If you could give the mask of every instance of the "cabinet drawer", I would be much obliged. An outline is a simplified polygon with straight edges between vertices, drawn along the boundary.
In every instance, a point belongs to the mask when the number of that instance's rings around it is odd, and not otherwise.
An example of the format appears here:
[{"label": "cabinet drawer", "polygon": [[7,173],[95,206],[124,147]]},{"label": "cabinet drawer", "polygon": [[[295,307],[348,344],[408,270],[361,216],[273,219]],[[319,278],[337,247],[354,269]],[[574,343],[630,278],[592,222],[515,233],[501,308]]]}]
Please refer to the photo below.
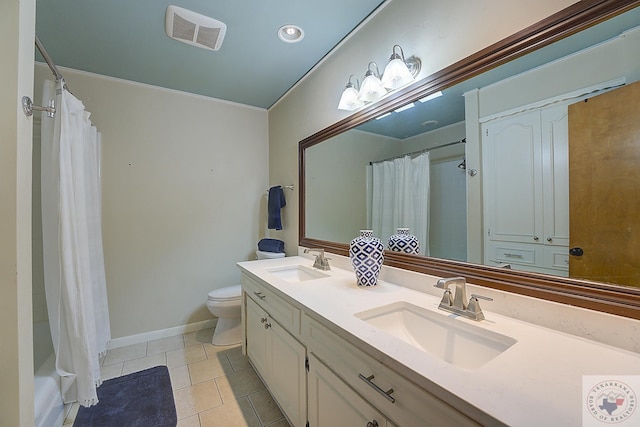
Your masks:
[{"label": "cabinet drawer", "polygon": [[288,303],[264,286],[246,275],[242,275],[242,286],[247,295],[257,303],[261,307],[286,330],[296,337],[300,337],[300,310]]},{"label": "cabinet drawer", "polygon": [[534,265],[536,264],[536,249],[532,248],[520,248],[510,247],[507,245],[496,245],[492,247],[493,260],[494,259],[499,262],[510,263]]},{"label": "cabinet drawer", "polygon": [[479,425],[446,403],[382,364],[347,342],[313,319],[305,315],[302,319],[302,330],[307,349],[321,360],[346,383],[386,416],[400,427],[457,426],[475,426]]},{"label": "cabinet drawer", "polygon": [[569,259],[568,248],[564,247],[558,247],[550,246],[544,248],[545,265],[546,265],[552,270],[552,274],[563,276],[568,276],[569,266]]}]

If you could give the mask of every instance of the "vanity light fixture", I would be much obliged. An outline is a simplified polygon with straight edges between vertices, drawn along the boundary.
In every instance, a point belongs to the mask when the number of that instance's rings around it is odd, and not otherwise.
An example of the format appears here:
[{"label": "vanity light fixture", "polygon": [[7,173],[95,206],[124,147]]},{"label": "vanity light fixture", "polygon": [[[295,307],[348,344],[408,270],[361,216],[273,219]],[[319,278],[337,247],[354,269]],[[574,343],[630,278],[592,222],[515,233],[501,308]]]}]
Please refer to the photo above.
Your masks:
[{"label": "vanity light fixture", "polygon": [[406,105],[398,108],[394,110],[394,112],[399,113],[406,110],[413,108],[415,105],[414,103],[410,103]]},{"label": "vanity light fixture", "polygon": [[[355,89],[350,77],[349,82],[344,90],[339,103],[338,109],[352,111],[365,105],[376,101],[391,91],[398,89],[412,82],[420,71],[421,67],[421,60],[413,56],[405,59],[403,50],[400,45],[394,45],[392,49],[392,54],[382,77],[376,62],[369,62],[365,76],[359,89]],[[420,100],[421,102],[425,102],[433,97],[442,96],[441,91]],[[358,90],[357,103],[353,97],[353,91]],[[405,107],[402,107],[396,111],[411,108],[414,104],[410,104]]]},{"label": "vanity light fixture", "polygon": [[[392,54],[383,74],[381,82],[384,87],[391,90],[397,89],[413,81],[415,77],[419,72],[421,68],[421,62],[418,58],[412,57],[405,60],[404,53],[400,45],[394,45],[392,49]],[[399,55],[396,51],[396,47],[400,51]]]},{"label": "vanity light fixture", "polygon": [[[344,90],[340,99],[338,107],[341,110],[352,111],[364,105],[364,102],[358,99],[360,86],[359,85],[359,81],[356,76],[352,74],[349,78],[349,81]],[[355,80],[355,86],[351,80],[353,77]]]},{"label": "vanity light fixture", "polygon": [[[378,67],[375,62],[370,62],[361,87],[359,93],[358,99],[363,102],[374,102],[383,96],[387,93],[386,89],[382,85],[380,79],[380,75]],[[375,66],[375,71],[370,67],[373,65]]]},{"label": "vanity light fixture", "polygon": [[290,43],[296,43],[302,40],[304,36],[304,32],[299,26],[295,25],[288,24],[283,26],[279,28],[278,32],[278,36],[283,42]]},{"label": "vanity light fixture", "polygon": [[384,118],[390,116],[392,112],[387,112],[389,113],[386,113],[382,115],[376,117],[375,120],[379,120]]},{"label": "vanity light fixture", "polygon": [[442,96],[442,92],[440,90],[418,100],[419,101],[423,103],[437,98]]}]

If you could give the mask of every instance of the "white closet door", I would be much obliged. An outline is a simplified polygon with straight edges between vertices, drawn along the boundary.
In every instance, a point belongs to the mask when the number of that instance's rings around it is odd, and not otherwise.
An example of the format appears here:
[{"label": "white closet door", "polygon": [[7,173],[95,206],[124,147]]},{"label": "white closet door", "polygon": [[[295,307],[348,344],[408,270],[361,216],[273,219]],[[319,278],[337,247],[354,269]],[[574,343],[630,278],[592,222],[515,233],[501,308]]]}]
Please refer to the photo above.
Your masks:
[{"label": "white closet door", "polygon": [[543,184],[541,164],[542,160],[540,114],[535,111],[485,124],[483,128],[484,181],[485,195],[486,235],[488,239],[509,242],[517,242],[538,243],[543,235],[543,219],[541,209],[535,208],[542,206],[542,188]]},{"label": "white closet door", "polygon": [[568,105],[561,105],[541,111],[543,163],[544,221],[544,237],[546,245],[568,246],[569,242],[569,170],[568,151],[569,147],[568,130]]}]

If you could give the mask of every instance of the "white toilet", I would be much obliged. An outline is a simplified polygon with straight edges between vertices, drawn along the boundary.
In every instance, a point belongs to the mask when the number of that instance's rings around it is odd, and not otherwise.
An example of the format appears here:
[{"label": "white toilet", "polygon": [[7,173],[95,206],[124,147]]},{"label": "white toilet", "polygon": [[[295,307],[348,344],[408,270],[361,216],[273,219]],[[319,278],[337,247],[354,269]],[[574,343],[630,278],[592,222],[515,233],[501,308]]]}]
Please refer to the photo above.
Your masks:
[{"label": "white toilet", "polygon": [[[210,312],[218,318],[212,340],[212,345],[224,346],[238,344],[242,342],[241,307],[241,285],[235,285],[216,289],[208,293],[208,297],[206,305]],[[283,258],[286,254],[282,253],[266,252],[256,250],[257,259]]]}]

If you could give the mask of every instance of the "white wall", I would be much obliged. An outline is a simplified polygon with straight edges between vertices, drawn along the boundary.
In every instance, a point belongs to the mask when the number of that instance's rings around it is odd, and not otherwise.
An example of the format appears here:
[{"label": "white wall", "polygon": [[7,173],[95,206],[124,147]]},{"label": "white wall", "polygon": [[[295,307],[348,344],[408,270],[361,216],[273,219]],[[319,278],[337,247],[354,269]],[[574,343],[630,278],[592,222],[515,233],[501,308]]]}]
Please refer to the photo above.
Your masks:
[{"label": "white wall", "polygon": [[[83,101],[102,137],[103,230],[105,262],[112,336],[116,338],[194,323],[213,318],[204,305],[208,292],[215,288],[239,283],[240,275],[235,262],[254,258],[257,240],[266,226],[264,208],[268,179],[267,111],[261,109],[62,68],[61,71],[74,95]],[[39,65],[36,69],[35,92],[41,92],[43,79],[51,76],[47,66]]]},{"label": "white wall", "polygon": [[625,77],[628,83],[640,80],[640,26],[613,39],[504,80],[479,90],[479,117],[487,116],[578,90],[603,82]]},{"label": "white wall", "polygon": [[0,4],[0,50],[2,57],[0,64],[0,79],[3,83],[3,89],[0,93],[0,351],[0,425],[28,427],[34,423],[32,318],[31,311],[31,144],[32,128],[31,119],[23,114],[20,104],[22,96],[32,96],[34,39],[35,29],[35,0],[3,0]]},{"label": "white wall", "polygon": [[315,145],[307,150],[305,170],[306,180],[306,234],[312,237],[329,241],[346,242],[359,235],[359,230],[367,228],[367,178],[366,169],[370,161],[384,158],[395,155],[394,148],[400,145],[398,140],[354,129],[336,136],[324,143]]},{"label": "white wall", "polygon": [[[271,184],[297,182],[297,170],[298,142],[349,115],[336,108],[342,91],[350,74],[363,75],[369,61],[386,64],[393,44],[401,44],[407,57],[413,55],[421,58],[423,65],[419,78],[427,76],[572,4],[574,0],[524,0],[516,2],[505,0],[476,1],[460,0],[392,0],[365,25],[273,107],[269,109],[270,179]],[[297,191],[288,201],[288,226],[276,235],[285,241],[288,254],[295,253],[298,240],[298,224],[297,211],[299,201]]]}]

